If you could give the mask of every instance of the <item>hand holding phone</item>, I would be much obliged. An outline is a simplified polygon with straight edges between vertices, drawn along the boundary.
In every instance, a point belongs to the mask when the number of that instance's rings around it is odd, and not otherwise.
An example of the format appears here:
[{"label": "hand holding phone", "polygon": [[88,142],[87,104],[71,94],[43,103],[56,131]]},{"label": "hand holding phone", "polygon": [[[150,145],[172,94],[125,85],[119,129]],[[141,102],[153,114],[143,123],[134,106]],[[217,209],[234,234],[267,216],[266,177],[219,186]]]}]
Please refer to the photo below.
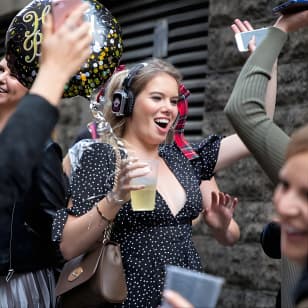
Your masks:
[{"label": "hand holding phone", "polygon": [[286,14],[290,14],[302,11],[308,9],[308,0],[289,0],[273,8],[272,11],[275,14],[279,13],[284,15]]},{"label": "hand holding phone", "polygon": [[[212,308],[216,307],[216,306],[221,289],[224,282],[224,278],[211,275],[191,270],[176,266],[170,265],[166,266],[165,290],[173,290],[179,294],[195,307],[203,307]],[[164,308],[170,308],[170,305],[164,301],[161,307]]]},{"label": "hand holding phone", "polygon": [[53,18],[53,24],[54,30],[57,30],[64,22],[69,15],[76,7],[82,3],[82,0],[52,0],[51,5],[51,10]]},{"label": "hand holding phone", "polygon": [[257,48],[258,46],[266,36],[268,31],[268,28],[261,28],[255,30],[237,33],[235,34],[235,38],[238,49],[240,52],[244,52],[248,51],[248,46],[250,41],[254,36],[255,38],[255,43]]}]

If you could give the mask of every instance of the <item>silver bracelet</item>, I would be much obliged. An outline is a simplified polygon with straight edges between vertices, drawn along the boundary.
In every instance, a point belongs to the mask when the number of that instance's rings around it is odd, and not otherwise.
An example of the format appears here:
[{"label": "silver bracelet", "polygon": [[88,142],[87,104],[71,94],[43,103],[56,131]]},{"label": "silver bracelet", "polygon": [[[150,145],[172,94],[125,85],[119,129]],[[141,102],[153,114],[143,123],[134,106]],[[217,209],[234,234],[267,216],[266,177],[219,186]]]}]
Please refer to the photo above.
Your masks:
[{"label": "silver bracelet", "polygon": [[125,202],[126,204],[126,201],[122,199],[120,199],[118,198],[118,194],[116,193],[117,192],[111,191],[107,193],[106,198],[107,202],[111,204],[117,205],[118,206],[122,206]]}]

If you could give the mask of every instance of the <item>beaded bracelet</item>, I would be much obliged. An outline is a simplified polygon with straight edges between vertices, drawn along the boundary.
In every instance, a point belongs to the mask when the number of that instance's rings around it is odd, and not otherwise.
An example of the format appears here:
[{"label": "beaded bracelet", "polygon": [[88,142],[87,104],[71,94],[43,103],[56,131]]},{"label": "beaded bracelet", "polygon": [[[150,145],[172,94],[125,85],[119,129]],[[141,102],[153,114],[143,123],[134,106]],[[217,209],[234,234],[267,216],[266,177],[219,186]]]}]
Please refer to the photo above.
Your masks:
[{"label": "beaded bracelet", "polygon": [[103,220],[107,222],[107,223],[111,223],[113,221],[111,220],[110,220],[104,216],[99,207],[99,203],[97,203],[99,202],[95,203],[95,206],[98,213],[102,219]]}]

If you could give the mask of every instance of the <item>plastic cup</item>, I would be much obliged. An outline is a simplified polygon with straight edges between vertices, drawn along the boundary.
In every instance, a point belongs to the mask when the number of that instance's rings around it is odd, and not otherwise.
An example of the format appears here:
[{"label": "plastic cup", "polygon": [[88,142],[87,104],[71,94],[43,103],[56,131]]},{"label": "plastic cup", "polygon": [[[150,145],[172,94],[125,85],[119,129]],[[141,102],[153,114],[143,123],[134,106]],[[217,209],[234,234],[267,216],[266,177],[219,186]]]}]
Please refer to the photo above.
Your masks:
[{"label": "plastic cup", "polygon": [[[159,162],[158,160],[143,160],[143,159],[139,161],[146,162],[150,168],[150,172],[143,176],[137,177],[131,180],[131,184],[136,185],[146,185],[142,190],[131,191],[131,203],[133,211],[153,211],[155,208],[155,200],[156,192],[157,178]],[[144,167],[147,168],[149,167]]]}]

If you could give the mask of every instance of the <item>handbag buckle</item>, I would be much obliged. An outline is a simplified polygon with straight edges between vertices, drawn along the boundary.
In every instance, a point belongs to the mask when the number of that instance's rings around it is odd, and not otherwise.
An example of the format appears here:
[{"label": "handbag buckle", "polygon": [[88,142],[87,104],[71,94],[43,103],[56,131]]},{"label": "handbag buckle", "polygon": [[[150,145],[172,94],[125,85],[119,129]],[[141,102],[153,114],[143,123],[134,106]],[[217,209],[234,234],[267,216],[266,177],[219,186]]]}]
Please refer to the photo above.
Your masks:
[{"label": "handbag buckle", "polygon": [[82,267],[78,267],[76,268],[70,273],[68,277],[68,281],[71,282],[79,278],[79,276],[83,273],[83,269]]}]

